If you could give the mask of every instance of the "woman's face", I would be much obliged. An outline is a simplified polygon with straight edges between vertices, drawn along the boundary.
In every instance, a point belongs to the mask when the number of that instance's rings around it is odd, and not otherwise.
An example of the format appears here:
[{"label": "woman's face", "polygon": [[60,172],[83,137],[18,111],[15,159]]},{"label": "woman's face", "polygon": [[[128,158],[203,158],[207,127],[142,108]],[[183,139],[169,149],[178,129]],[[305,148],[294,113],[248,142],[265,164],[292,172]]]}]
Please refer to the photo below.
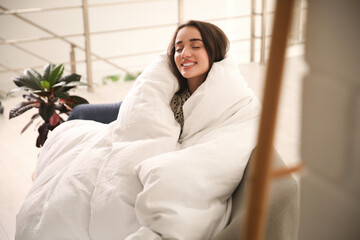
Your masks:
[{"label": "woman's face", "polygon": [[175,50],[174,59],[177,67],[182,76],[187,79],[189,84],[190,81],[195,81],[200,84],[205,80],[206,76],[209,69],[209,59],[204,44],[203,44],[201,35],[197,28],[191,26],[182,28],[178,33],[175,40]]}]

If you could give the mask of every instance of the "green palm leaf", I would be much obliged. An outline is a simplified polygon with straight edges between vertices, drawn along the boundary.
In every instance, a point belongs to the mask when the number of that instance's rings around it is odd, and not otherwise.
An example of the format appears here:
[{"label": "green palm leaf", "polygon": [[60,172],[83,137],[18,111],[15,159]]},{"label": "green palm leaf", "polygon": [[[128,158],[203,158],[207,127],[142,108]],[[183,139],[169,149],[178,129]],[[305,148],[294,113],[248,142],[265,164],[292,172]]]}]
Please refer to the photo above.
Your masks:
[{"label": "green palm leaf", "polygon": [[55,67],[55,64],[50,63],[48,64],[44,67],[43,74],[43,79],[47,81],[49,81],[49,78],[51,73]]},{"label": "green palm leaf", "polygon": [[14,82],[16,86],[20,87],[24,87],[23,86],[33,90],[41,90],[41,84],[33,81],[29,76],[17,76],[13,78],[13,82]]},{"label": "green palm leaf", "polygon": [[34,80],[41,81],[43,81],[43,78],[39,72],[38,72],[34,69],[28,68],[30,69],[26,69],[25,71],[25,75],[27,75],[28,76]]},{"label": "green palm leaf", "polygon": [[49,90],[50,89],[50,85],[48,81],[43,81],[42,80],[41,85],[44,90]]},{"label": "green palm leaf", "polygon": [[58,92],[54,92],[54,97],[56,97],[60,99],[65,99],[69,97],[69,93],[60,91],[56,91]]},{"label": "green palm leaf", "polygon": [[62,75],[64,70],[64,68],[63,64],[61,64],[57,66],[51,71],[48,81],[50,85],[50,87],[51,87],[58,82]]},{"label": "green palm leaf", "polygon": [[87,84],[83,82],[77,81],[75,82],[66,83],[64,82],[60,82],[54,85],[53,86],[54,92],[54,96],[57,96],[62,93],[65,92],[69,91],[69,90],[78,86],[87,86]]},{"label": "green palm leaf", "polygon": [[34,83],[39,88],[37,89],[42,89],[41,82],[43,79],[42,77],[36,70],[32,69],[26,69],[24,73],[24,75],[29,77]]},{"label": "green palm leaf", "polygon": [[73,74],[65,76],[59,80],[62,82],[64,82],[68,84],[68,83],[73,82],[80,81],[81,77],[81,75],[76,74]]}]

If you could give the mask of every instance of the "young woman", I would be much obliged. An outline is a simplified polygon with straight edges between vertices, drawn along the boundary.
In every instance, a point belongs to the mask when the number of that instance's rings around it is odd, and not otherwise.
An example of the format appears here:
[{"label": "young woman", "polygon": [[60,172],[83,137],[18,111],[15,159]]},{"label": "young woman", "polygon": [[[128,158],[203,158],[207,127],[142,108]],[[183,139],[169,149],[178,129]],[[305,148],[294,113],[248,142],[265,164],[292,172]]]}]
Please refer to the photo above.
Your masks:
[{"label": "young woman", "polygon": [[[178,90],[173,97],[170,104],[176,120],[180,125],[182,130],[184,124],[184,120],[182,107],[185,102],[190,96],[205,80],[210,69],[214,62],[218,62],[224,59],[229,47],[229,41],[225,34],[220,28],[213,24],[206,22],[190,20],[186,23],[179,26],[176,30],[168,47],[167,56],[170,69],[177,79],[179,86]],[[89,119],[105,123],[109,123],[116,120],[120,104],[109,104],[95,105],[82,105],[73,110],[68,120],[79,119]]]},{"label": "young woman", "polygon": [[117,119],[108,125],[92,121],[76,120],[63,123],[50,134],[40,154],[34,177],[34,183],[17,217],[16,239],[38,240],[53,239],[124,239],[129,240],[142,239],[150,240],[171,239],[202,240],[214,238],[229,222],[231,210],[231,196],[241,179],[249,157],[256,143],[259,109],[259,103],[240,75],[238,67],[227,53],[229,43],[224,33],[215,25],[199,21],[191,21],[178,27],[170,44],[167,54],[161,54],[143,71],[122,103]]},{"label": "young woman", "polygon": [[179,85],[179,89],[171,101],[171,108],[173,109],[176,119],[179,123],[182,130],[184,122],[182,107],[185,102],[196,89],[204,82],[213,63],[223,60],[229,48],[229,41],[224,32],[215,25],[205,22],[192,20],[179,26],[175,32],[168,49],[168,58],[170,69],[177,78]]}]

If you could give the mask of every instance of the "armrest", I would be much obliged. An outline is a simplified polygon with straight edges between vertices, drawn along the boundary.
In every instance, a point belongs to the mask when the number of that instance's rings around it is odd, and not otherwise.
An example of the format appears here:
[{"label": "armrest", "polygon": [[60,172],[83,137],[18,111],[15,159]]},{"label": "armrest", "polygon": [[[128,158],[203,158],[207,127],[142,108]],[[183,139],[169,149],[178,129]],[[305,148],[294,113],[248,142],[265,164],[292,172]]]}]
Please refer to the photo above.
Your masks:
[{"label": "armrest", "polygon": [[103,123],[109,123],[116,120],[118,115],[119,109],[121,105],[122,101],[118,103],[104,104],[85,104],[77,105],[71,112],[68,118],[68,120],[80,119],[85,120],[91,120]]},{"label": "armrest", "polygon": [[[296,239],[299,222],[299,187],[295,178],[291,174],[281,179],[276,179],[272,182],[269,194],[269,206],[265,234],[265,240],[279,240]],[[230,222],[228,226],[213,239],[215,240],[226,240],[241,239],[246,216],[246,209],[245,194],[247,193],[246,189],[248,188],[249,180],[249,171],[245,170],[244,177],[238,187],[233,194],[232,203],[232,213]],[[279,154],[275,150],[274,163],[275,167],[277,168],[286,166]],[[256,148],[250,158],[249,163],[251,162]]]}]

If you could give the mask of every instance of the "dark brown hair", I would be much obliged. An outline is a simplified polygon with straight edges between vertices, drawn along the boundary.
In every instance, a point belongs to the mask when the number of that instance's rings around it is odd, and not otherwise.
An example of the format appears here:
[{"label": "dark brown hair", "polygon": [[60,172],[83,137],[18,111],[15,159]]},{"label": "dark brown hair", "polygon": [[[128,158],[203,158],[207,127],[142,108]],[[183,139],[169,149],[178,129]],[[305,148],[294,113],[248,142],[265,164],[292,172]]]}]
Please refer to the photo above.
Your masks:
[{"label": "dark brown hair", "polygon": [[177,68],[174,58],[175,50],[175,41],[178,33],[182,28],[187,27],[193,27],[197,28],[201,35],[203,43],[209,58],[209,69],[211,69],[213,63],[223,60],[228,50],[229,46],[229,40],[225,34],[220,28],[213,24],[206,22],[199,21],[191,20],[177,27],[169,46],[167,53],[169,66],[171,70],[176,77],[179,83],[180,88],[179,88],[178,92],[181,92],[187,89],[187,80],[181,74]]}]

